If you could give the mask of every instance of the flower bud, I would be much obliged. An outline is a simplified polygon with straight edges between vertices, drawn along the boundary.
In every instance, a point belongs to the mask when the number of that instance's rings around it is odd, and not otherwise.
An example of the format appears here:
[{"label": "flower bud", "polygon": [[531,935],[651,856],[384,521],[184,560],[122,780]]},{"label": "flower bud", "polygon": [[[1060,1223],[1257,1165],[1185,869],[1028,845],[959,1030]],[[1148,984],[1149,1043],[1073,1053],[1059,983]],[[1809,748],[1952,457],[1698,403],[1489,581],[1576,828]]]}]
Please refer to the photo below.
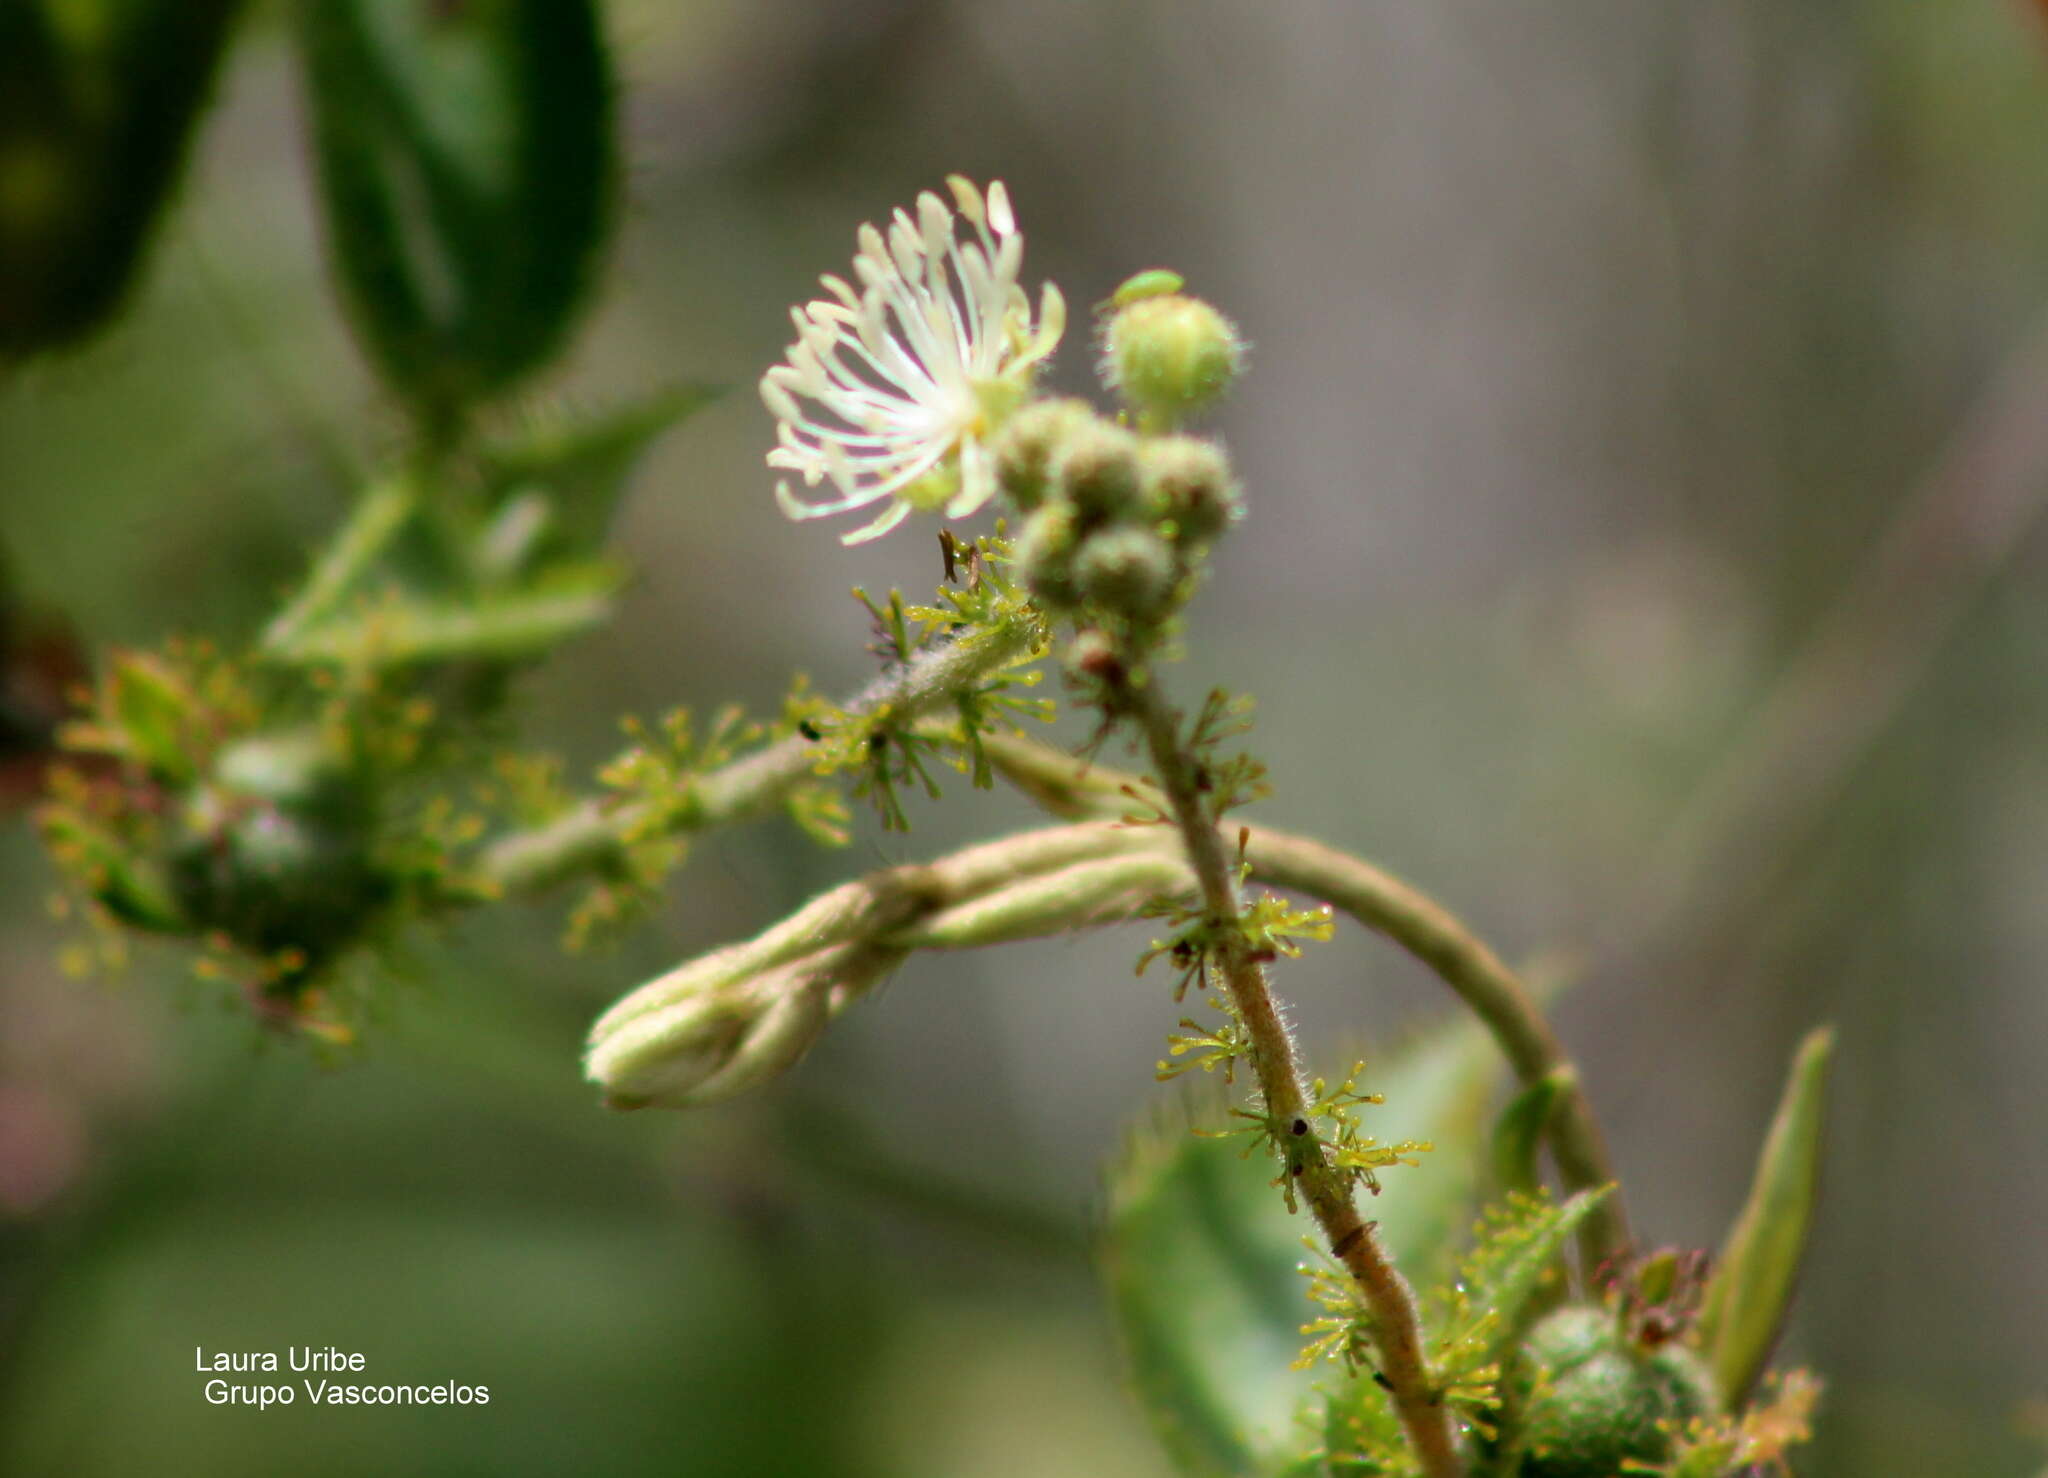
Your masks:
[{"label": "flower bud", "polygon": [[1142,298],[1119,307],[1103,326],[1100,369],[1104,382],[1141,416],[1155,417],[1171,424],[1209,409],[1227,392],[1242,368],[1245,346],[1234,324],[1207,302],[1176,293]]},{"label": "flower bud", "polygon": [[1074,560],[1074,578],[1084,598],[1110,612],[1141,621],[1157,616],[1169,606],[1178,581],[1178,570],[1172,549],[1156,533],[1138,526],[1102,530],[1086,538]]},{"label": "flower bud", "polygon": [[1079,592],[1074,580],[1073,559],[1078,539],[1073,506],[1063,500],[1044,504],[1027,519],[1014,550],[1014,563],[1027,587],[1042,604],[1054,609],[1068,609],[1079,603]]},{"label": "flower bud", "polygon": [[[585,1061],[586,1076],[604,1090],[607,1103],[614,1108],[692,1107],[732,1097],[777,1077],[803,1057],[835,1014],[883,978],[902,957],[902,952],[852,944],[830,947],[783,966],[735,979],[728,967],[737,952],[723,950],[650,983],[609,1012],[594,1026]],[[659,1000],[654,1009],[634,1009],[639,1000]]]},{"label": "flower bud", "polygon": [[992,447],[999,486],[1017,512],[1028,514],[1039,508],[1052,490],[1052,465],[1068,440],[1098,419],[1090,406],[1075,398],[1037,400],[1017,411],[1004,425]]},{"label": "flower bud", "polygon": [[1072,504],[1083,530],[1140,515],[1138,458],[1139,439],[1129,430],[1097,418],[1068,432],[1051,469],[1060,495]]},{"label": "flower bud", "polygon": [[1632,1463],[1652,1467],[1670,1457],[1673,1429],[1715,1409],[1708,1373],[1689,1349],[1673,1344],[1650,1351],[1629,1342],[1613,1313],[1594,1307],[1573,1305],[1550,1314],[1531,1331],[1524,1351],[1549,1377],[1535,1388],[1524,1417],[1524,1478],[1609,1478]]},{"label": "flower bud", "polygon": [[1242,515],[1242,504],[1226,452],[1217,444],[1199,438],[1175,435],[1156,438],[1145,442],[1139,455],[1144,503],[1148,518],[1172,522],[1175,541],[1183,545],[1211,543]]}]

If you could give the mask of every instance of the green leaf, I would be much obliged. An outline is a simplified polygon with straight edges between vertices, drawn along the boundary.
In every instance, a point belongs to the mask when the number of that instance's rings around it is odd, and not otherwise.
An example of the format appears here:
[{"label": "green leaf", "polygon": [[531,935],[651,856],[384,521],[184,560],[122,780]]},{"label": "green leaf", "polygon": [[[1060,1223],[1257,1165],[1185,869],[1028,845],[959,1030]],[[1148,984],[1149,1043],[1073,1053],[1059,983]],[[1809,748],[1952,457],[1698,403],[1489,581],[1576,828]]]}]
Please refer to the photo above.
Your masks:
[{"label": "green leaf", "polygon": [[479,453],[488,505],[498,509],[535,490],[545,498],[548,512],[545,531],[525,551],[527,559],[589,554],[601,544],[629,475],[655,439],[719,397],[721,387],[683,384],[584,419],[559,418],[536,423],[522,434],[487,446]]},{"label": "green leaf", "polygon": [[1833,1029],[1821,1028],[1809,1034],[1797,1052],[1781,1101],[1766,1137],[1749,1197],[1732,1227],[1706,1291],[1700,1326],[1704,1344],[1725,1409],[1738,1410],[1764,1367],[1789,1304],[1817,1200],[1825,1092],[1833,1047]]},{"label": "green leaf", "polygon": [[[1128,1162],[1114,1179],[1104,1255],[1112,1303],[1136,1390],[1166,1444],[1187,1471],[1205,1474],[1265,1474],[1284,1468],[1317,1440],[1310,1411],[1316,1374],[1290,1368],[1302,1345],[1301,1326],[1313,1315],[1298,1268],[1307,1255],[1301,1238],[1315,1234],[1312,1219],[1287,1214],[1268,1158],[1242,1156],[1240,1140],[1194,1137],[1183,1129],[1154,1127],[1138,1136]],[[1486,1106],[1499,1070],[1498,1054],[1476,1024],[1462,1023],[1416,1039],[1376,1065],[1370,1056],[1363,1085],[1386,1095],[1385,1106],[1366,1110],[1368,1128],[1384,1139],[1428,1139],[1438,1146],[1421,1166],[1385,1176],[1386,1189],[1368,1208],[1395,1260],[1414,1280],[1446,1266],[1471,1212]]]},{"label": "green leaf", "polygon": [[1496,1122],[1492,1139],[1493,1175],[1500,1192],[1535,1193],[1540,1183],[1538,1157],[1544,1135],[1556,1103],[1572,1086],[1577,1075],[1569,1066],[1554,1070],[1513,1097]]},{"label": "green leaf", "polygon": [[188,783],[196,774],[202,720],[197,699],[182,676],[155,654],[134,652],[115,658],[106,707],[119,737],[118,753],[144,767],[151,775],[171,783]]},{"label": "green leaf", "polygon": [[1532,1301],[1541,1288],[1546,1271],[1556,1265],[1568,1240],[1614,1188],[1606,1186],[1579,1192],[1560,1206],[1542,1208],[1514,1230],[1511,1242],[1504,1243],[1501,1255],[1486,1267],[1486,1283],[1475,1290],[1474,1299],[1499,1316],[1500,1341],[1503,1345],[1513,1339]]},{"label": "green leaf", "polygon": [[313,666],[339,664],[391,669],[426,663],[465,660],[504,662],[536,658],[607,620],[619,578],[610,569],[593,569],[579,579],[553,581],[549,588],[490,595],[467,601],[391,600],[360,616],[338,618],[270,648],[268,655],[285,662]]},{"label": "green leaf", "polygon": [[96,329],[117,308],[144,256],[151,229],[164,212],[241,7],[240,0],[133,0],[109,6],[10,0],[0,6],[0,362],[71,342]]},{"label": "green leaf", "polygon": [[185,933],[190,927],[158,869],[117,836],[75,812],[52,808],[44,817],[44,835],[52,851],[64,859],[67,869],[114,918],[139,929],[172,934]]},{"label": "green leaf", "polygon": [[411,477],[394,475],[365,489],[349,519],[318,557],[301,590],[267,627],[261,645],[266,652],[285,649],[361,590],[366,577],[384,555],[396,535],[416,515],[419,495]]},{"label": "green leaf", "polygon": [[336,271],[370,357],[383,377],[430,425],[448,423],[479,397],[502,390],[552,357],[573,323],[609,226],[615,172],[611,72],[593,0],[304,0],[298,35],[310,100],[321,193]]}]

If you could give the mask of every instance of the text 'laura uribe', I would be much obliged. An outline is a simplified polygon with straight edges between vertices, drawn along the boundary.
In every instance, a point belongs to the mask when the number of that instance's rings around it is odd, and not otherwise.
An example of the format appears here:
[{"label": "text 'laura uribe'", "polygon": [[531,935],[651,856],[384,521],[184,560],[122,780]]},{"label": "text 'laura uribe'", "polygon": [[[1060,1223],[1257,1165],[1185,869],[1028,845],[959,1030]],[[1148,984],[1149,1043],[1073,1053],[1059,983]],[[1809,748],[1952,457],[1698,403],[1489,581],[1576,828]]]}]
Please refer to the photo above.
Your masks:
[{"label": "text 'laura uribe'", "polygon": [[[363,1354],[326,1346],[291,1346],[281,1355],[273,1351],[210,1351],[195,1346],[195,1371],[209,1377],[203,1385],[204,1397],[210,1404],[247,1406],[261,1409],[305,1403],[316,1406],[483,1405],[490,1403],[489,1387],[449,1381],[434,1383],[347,1383],[326,1378],[334,1374],[364,1374],[367,1362]],[[297,1381],[231,1380],[230,1376],[256,1376],[298,1374]]]}]

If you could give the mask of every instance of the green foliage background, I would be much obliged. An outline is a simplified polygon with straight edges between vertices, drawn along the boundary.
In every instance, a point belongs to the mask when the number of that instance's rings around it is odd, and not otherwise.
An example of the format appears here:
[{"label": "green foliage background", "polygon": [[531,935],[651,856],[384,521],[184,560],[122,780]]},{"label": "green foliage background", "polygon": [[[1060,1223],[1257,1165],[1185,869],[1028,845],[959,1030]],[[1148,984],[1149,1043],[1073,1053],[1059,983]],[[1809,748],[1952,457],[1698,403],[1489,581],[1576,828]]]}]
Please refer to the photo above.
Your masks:
[{"label": "green foliage background", "polygon": [[[1787,1349],[1831,1380],[1808,1472],[1865,1476],[2031,1472],[2015,1409],[2048,1393],[2048,1143],[2034,1086],[2048,1041],[2048,723],[2043,451],[2020,435],[1958,476],[2012,484],[2013,549],[1989,558],[1978,511],[1905,541],[1904,568],[1950,594],[1925,658],[1878,622],[1779,739],[1803,763],[1746,770],[1768,702],[1842,601],[1956,434],[2001,393],[2048,411],[2048,377],[2023,358],[2048,305],[2048,38],[2018,0],[1579,5],[882,3],[624,0],[607,12],[625,77],[623,222],[595,321],[542,392],[591,405],[681,380],[743,387],[662,444],[635,488],[617,542],[640,572],[620,621],[523,685],[533,731],[586,767],[612,749],[617,714],[734,698],[767,707],[796,666],[840,692],[872,671],[846,585],[929,587],[938,561],[922,533],[854,553],[775,512],[751,382],[787,337],[785,306],[850,255],[853,228],[955,171],[1009,182],[1040,273],[1086,304],[1140,267],[1170,263],[1245,325],[1254,367],[1225,417],[1252,512],[1194,613],[1189,689],[1212,677],[1256,692],[1276,795],[1261,814],[1378,857],[1446,897],[1513,958],[1555,960],[1577,983],[1560,1013],[1651,1236],[1711,1244],[1734,1209],[1792,1044],[1818,1018],[1840,1023],[1827,1198]],[[0,828],[0,1471],[38,1473],[1160,1473],[1164,1465],[1120,1391],[1089,1240],[1100,1166],[1143,1106],[1172,1005],[1128,970],[1141,933],[912,966],[775,1093],[687,1119],[607,1117],[576,1078],[575,1049],[594,1010],[654,969],[771,920],[828,880],[1022,820],[1014,803],[963,790],[904,839],[867,831],[840,857],[769,825],[706,842],[658,922],[616,954],[562,959],[548,910],[494,909],[412,948],[363,1060],[333,1071],[272,1045],[161,958],[111,988],[62,978],[47,867],[18,814]],[[237,640],[262,622],[399,423],[374,391],[328,284],[282,15],[257,7],[130,312],[98,341],[0,384],[0,528],[16,592],[101,646],[189,631]],[[325,1342],[366,1352],[374,1376],[488,1383],[487,1410],[248,1414],[204,1405],[190,1351]],[[1427,981],[1354,929],[1281,974],[1311,1040],[1392,1034],[1445,1004]],[[1828,738],[1873,670],[1898,674],[1862,744]],[[1057,375],[1080,388],[1089,352],[1074,338]]]}]

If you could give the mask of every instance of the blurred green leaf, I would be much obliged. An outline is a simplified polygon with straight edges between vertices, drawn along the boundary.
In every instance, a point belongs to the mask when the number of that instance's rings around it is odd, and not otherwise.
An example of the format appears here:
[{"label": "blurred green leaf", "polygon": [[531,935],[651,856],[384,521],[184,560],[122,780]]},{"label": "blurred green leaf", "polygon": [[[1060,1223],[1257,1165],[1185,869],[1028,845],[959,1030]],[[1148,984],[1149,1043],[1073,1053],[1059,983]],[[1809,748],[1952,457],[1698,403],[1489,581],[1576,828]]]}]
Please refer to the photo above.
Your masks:
[{"label": "blurred green leaf", "polygon": [[179,935],[190,928],[158,869],[137,856],[118,836],[90,824],[75,810],[51,808],[44,815],[44,836],[52,851],[64,856],[71,871],[87,880],[92,896],[122,923],[145,930]]},{"label": "blurred green leaf", "polygon": [[1825,1092],[1833,1045],[1832,1028],[1810,1032],[1797,1052],[1784,1093],[1765,1140],[1750,1195],[1729,1234],[1706,1292],[1700,1328],[1722,1401],[1728,1410],[1738,1409],[1764,1367],[1789,1303],[1817,1200]]},{"label": "blurred green leaf", "polygon": [[383,602],[362,615],[337,618],[269,648],[270,656],[285,662],[308,665],[353,664],[392,668],[451,661],[509,662],[540,657],[570,639],[600,625],[609,617],[621,575],[612,566],[593,564],[576,571],[552,571],[547,587],[455,600],[397,599]]},{"label": "blurred green leaf", "polygon": [[1576,1079],[1572,1068],[1559,1068],[1517,1094],[1509,1103],[1496,1122],[1492,1138],[1493,1172],[1498,1189],[1533,1194],[1540,1184],[1538,1159],[1543,1137],[1557,1101]]},{"label": "blurred green leaf", "polygon": [[546,524],[521,552],[528,561],[567,554],[585,555],[598,547],[607,531],[628,478],[648,448],[659,437],[719,397],[721,387],[684,384],[583,419],[558,419],[537,423],[520,434],[483,447],[479,453],[488,505],[504,511],[528,492],[539,491],[546,500]]},{"label": "blurred green leaf", "polygon": [[241,0],[122,0],[94,6],[48,0],[8,0],[0,5],[0,361],[72,342],[100,325],[117,306],[142,260],[150,229],[163,212],[228,42]]},{"label": "blurred green leaf", "polygon": [[299,32],[333,261],[367,350],[382,376],[430,424],[445,424],[478,398],[503,389],[552,357],[565,337],[587,288],[610,221],[615,168],[612,108],[614,87],[597,11],[589,0],[306,0]]},{"label": "blurred green leaf", "polygon": [[[1197,1137],[1177,1128],[1154,1128],[1140,1135],[1115,1183],[1104,1252],[1110,1292],[1134,1385],[1168,1448],[1187,1470],[1207,1474],[1265,1474],[1298,1460],[1315,1374],[1290,1368],[1302,1345],[1301,1327],[1312,1313],[1299,1272],[1313,1221],[1288,1215],[1266,1158],[1244,1157],[1238,1140]],[[1390,1253],[1413,1281],[1445,1268],[1471,1214],[1486,1107],[1499,1070],[1498,1054],[1476,1025],[1464,1023],[1417,1038],[1366,1072],[1366,1084],[1385,1095],[1383,1139],[1430,1139],[1438,1147],[1419,1167],[1390,1174],[1371,1210]]]},{"label": "blurred green leaf", "polygon": [[184,783],[195,777],[196,729],[202,723],[197,700],[181,676],[154,654],[133,651],[116,657],[108,684],[108,714],[112,721],[113,740],[103,748],[143,767],[151,776],[172,783]]}]

